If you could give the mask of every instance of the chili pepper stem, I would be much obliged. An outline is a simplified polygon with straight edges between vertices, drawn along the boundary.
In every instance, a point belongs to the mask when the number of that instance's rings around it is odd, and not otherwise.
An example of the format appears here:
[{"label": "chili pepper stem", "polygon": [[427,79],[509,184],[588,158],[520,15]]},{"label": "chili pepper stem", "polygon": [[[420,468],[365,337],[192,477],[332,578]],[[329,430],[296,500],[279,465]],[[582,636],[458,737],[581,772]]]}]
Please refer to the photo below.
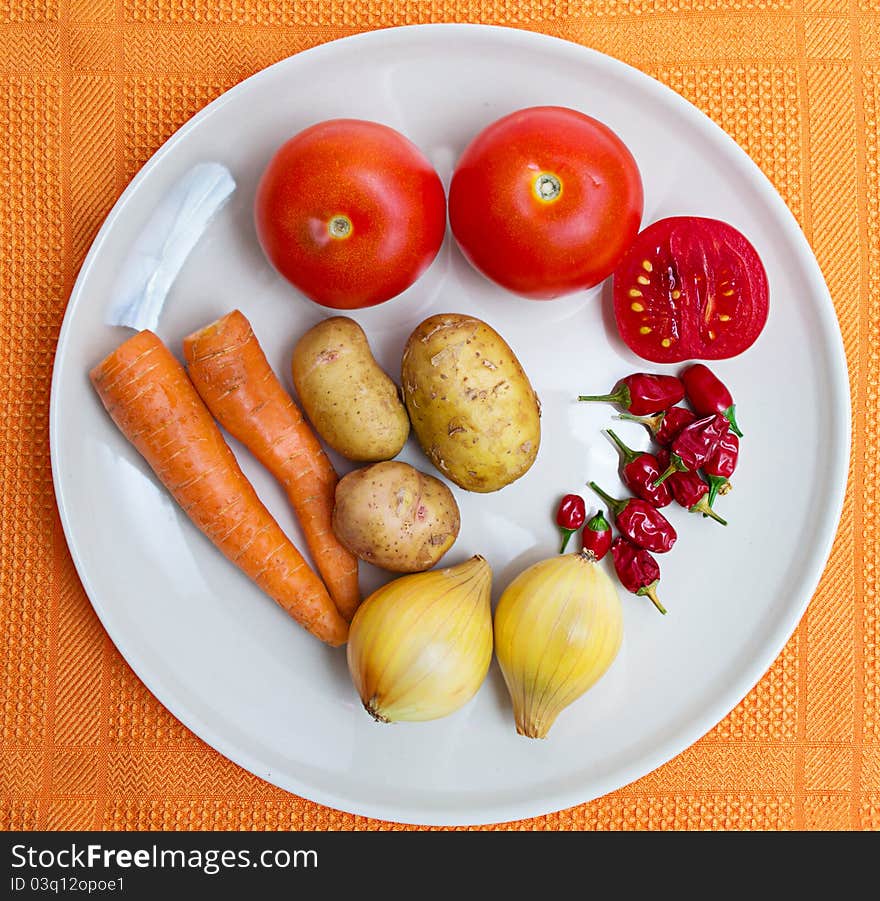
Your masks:
[{"label": "chili pepper stem", "polygon": [[589,396],[583,395],[578,397],[578,402],[599,402],[620,404],[621,406],[628,407],[630,400],[630,394],[629,389],[624,386],[620,390],[610,394]]},{"label": "chili pepper stem", "polygon": [[681,458],[675,454],[671,454],[669,466],[659,478],[653,482],[654,487],[657,487],[677,472],[684,472],[688,470],[682,463]]},{"label": "chili pepper stem", "polygon": [[722,476],[709,475],[708,478],[710,488],[707,500],[708,506],[712,507],[719,493],[724,493],[722,490],[726,484],[729,484],[729,480]]},{"label": "chili pepper stem", "polygon": [[647,424],[647,421],[653,419],[658,415],[650,416],[637,416],[627,413],[619,413],[615,418],[626,421],[636,422],[642,424]]},{"label": "chili pepper stem", "polygon": [[604,512],[600,510],[591,519],[587,524],[587,528],[594,531],[603,531],[610,530],[610,525],[605,517]]},{"label": "chili pepper stem", "polygon": [[725,526],[728,525],[727,521],[717,514],[711,507],[707,501],[707,497],[703,497],[698,503],[689,508],[689,511],[695,513],[702,513],[704,517],[705,515]]},{"label": "chili pepper stem", "polygon": [[564,553],[572,535],[577,530],[569,529],[560,529],[563,534],[563,538],[559,553],[561,554]]},{"label": "chili pepper stem", "polygon": [[743,437],[743,434],[736,421],[735,410],[737,405],[733,404],[725,410],[723,414],[730,424],[731,430],[739,437]]},{"label": "chili pepper stem", "polygon": [[655,580],[651,584],[640,589],[637,593],[638,596],[648,596],[656,608],[660,613],[666,615],[667,611],[660,601],[656,591],[659,580]]},{"label": "chili pepper stem", "polygon": [[627,465],[635,461],[641,454],[628,447],[616,434],[612,429],[606,429],[606,434],[611,438],[624,460],[624,464]]},{"label": "chili pepper stem", "polygon": [[626,502],[612,497],[602,490],[596,483],[591,481],[587,485],[601,497],[617,516],[625,506]]}]

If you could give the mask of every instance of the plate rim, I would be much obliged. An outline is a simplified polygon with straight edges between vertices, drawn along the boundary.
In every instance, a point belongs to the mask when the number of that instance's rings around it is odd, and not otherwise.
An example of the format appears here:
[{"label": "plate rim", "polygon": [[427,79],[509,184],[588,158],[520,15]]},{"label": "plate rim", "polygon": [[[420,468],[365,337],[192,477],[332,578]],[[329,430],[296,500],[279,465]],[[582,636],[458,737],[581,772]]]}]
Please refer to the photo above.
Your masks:
[{"label": "plate rim", "polygon": [[[103,221],[83,261],[69,296],[54,352],[49,407],[49,444],[54,493],[65,540],[81,584],[104,630],[143,685],[177,719],[214,750],[252,774],[292,794],[337,810],[393,823],[424,826],[466,826],[499,825],[558,812],[594,800],[634,782],[681,754],[722,721],[763,678],[796,630],[814,596],[827,564],[838,530],[849,479],[852,422],[849,368],[835,306],[815,254],[792,211],[762,169],[720,125],[678,92],[631,64],[582,43],[526,29],[471,23],[424,23],[363,31],[305,49],[266,66],[229,88],[191,117],[160,146],[126,186]],[[181,706],[155,673],[145,678],[136,655],[131,655],[126,639],[108,624],[109,613],[93,596],[89,575],[81,560],[56,461],[59,444],[58,385],[72,321],[84,292],[82,288],[108,236],[134,193],[164,157],[201,122],[269,72],[306,56],[313,58],[338,52],[339,46],[402,38],[414,32],[496,34],[503,40],[584,56],[674,103],[697,130],[723,145],[752,172],[754,186],[798,250],[797,264],[805,267],[804,277],[823,302],[816,308],[832,373],[828,391],[839,423],[831,432],[839,438],[830,448],[831,503],[815,556],[800,579],[799,602],[786,610],[776,629],[758,647],[766,652],[752,657],[733,686],[715,696],[703,715],[661,740],[649,754],[595,782],[585,792],[557,791],[540,802],[521,800],[493,805],[491,816],[473,809],[428,816],[395,803],[356,802],[268,772],[248,750],[233,746],[198,714]]]}]

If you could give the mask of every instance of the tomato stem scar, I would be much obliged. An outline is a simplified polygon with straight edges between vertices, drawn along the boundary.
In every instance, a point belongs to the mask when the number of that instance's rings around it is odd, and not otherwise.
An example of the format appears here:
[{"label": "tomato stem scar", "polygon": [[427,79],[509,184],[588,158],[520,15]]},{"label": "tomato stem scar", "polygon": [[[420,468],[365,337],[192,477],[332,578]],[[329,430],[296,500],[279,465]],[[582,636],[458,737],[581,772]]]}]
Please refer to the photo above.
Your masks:
[{"label": "tomato stem scar", "polygon": [[561,180],[554,174],[546,172],[542,172],[536,176],[533,182],[533,189],[536,196],[542,202],[549,203],[557,200],[562,193],[563,188]]},{"label": "tomato stem scar", "polygon": [[350,219],[343,214],[337,214],[332,217],[328,224],[328,232],[331,237],[338,239],[346,238],[351,234],[353,227]]}]

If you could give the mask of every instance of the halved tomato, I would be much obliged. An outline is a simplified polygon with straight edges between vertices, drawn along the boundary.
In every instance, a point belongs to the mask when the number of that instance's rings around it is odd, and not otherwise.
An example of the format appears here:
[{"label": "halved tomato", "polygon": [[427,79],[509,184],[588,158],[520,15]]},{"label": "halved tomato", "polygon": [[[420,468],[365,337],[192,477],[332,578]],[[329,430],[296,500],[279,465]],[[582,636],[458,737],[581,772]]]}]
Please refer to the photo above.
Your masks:
[{"label": "halved tomato", "polygon": [[741,232],[725,222],[707,218],[688,216],[662,219],[645,228],[637,237],[613,275],[613,291],[616,321],[623,341],[640,357],[658,363],[672,363],[690,359],[721,359],[735,356],[751,346],[764,327],[770,307],[767,274],[756,250]]}]

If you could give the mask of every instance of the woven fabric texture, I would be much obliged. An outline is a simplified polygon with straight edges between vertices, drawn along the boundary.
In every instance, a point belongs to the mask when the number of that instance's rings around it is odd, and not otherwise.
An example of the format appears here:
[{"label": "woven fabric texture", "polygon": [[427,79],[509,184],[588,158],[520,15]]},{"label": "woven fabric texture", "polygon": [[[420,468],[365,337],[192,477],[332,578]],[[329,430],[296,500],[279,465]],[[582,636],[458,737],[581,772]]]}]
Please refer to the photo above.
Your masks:
[{"label": "woven fabric texture", "polygon": [[123,188],[163,141],[210,100],[264,66],[308,47],[356,32],[393,25],[451,20],[504,24],[541,31],[588,45],[636,66],[683,94],[731,134],[767,174],[801,223],[830,285],[848,358],[853,402],[853,454],[842,521],[822,583],[797,631],[761,682],[726,719],[682,755],[623,790],[566,811],[501,827],[526,830],[617,829],[877,829],[880,825],[880,608],[876,589],[880,346],[880,12],[874,0],[329,0],[0,0],[0,829],[406,829],[328,809],[278,790],[221,757],[175,720],[134,676],[99,624],[71,563],[54,503],[48,445],[48,407],[54,347],[74,279],[96,231]]}]

